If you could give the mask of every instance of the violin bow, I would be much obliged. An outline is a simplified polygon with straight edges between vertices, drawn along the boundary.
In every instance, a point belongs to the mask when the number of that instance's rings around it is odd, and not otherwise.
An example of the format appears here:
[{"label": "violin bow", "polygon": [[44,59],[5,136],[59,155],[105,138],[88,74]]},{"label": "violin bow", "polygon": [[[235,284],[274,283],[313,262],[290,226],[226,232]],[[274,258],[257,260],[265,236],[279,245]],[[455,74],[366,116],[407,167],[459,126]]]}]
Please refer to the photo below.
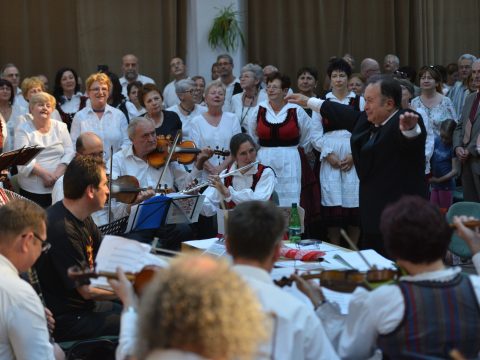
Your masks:
[{"label": "violin bow", "polygon": [[365,257],[360,251],[354,242],[350,239],[348,235],[344,229],[340,229],[340,232],[341,234],[348,243],[352,250],[356,251],[364,262],[365,262],[369,269],[373,270],[373,267],[368,261]]},{"label": "violin bow", "polygon": [[112,193],[113,173],[112,175],[113,167],[113,144],[110,148],[111,153],[110,164],[109,163],[110,167],[109,172],[110,172],[109,187],[108,209],[108,222],[110,225],[112,218],[111,210],[112,206]]},{"label": "violin bow", "polygon": [[175,152],[176,147],[181,135],[181,130],[178,130],[176,135],[172,146],[169,151],[168,157],[162,170],[162,172],[159,179],[155,189],[157,190],[155,191],[159,191],[161,182],[162,182],[166,170],[170,162],[174,152]]}]

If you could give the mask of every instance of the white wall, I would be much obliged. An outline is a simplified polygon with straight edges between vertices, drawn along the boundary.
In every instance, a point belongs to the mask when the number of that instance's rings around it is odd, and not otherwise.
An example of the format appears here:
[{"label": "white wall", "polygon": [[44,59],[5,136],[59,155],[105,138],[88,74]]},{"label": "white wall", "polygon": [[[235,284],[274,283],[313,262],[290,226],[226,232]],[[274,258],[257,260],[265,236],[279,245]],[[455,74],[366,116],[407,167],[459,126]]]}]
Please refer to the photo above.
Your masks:
[{"label": "white wall", "polygon": [[[218,55],[226,52],[224,48],[211,49],[208,43],[208,34],[214,18],[222,7],[226,7],[233,3],[233,8],[240,12],[240,20],[242,28],[245,29],[244,14],[246,10],[246,0],[189,0],[187,12],[187,50],[186,59],[188,76],[201,75],[205,77],[207,83],[211,81],[211,65],[215,62]],[[238,77],[241,67],[245,64],[246,56],[246,49],[240,45],[234,53],[230,53],[234,61],[234,67],[233,71],[234,75]],[[246,35],[245,30],[242,31]]]}]

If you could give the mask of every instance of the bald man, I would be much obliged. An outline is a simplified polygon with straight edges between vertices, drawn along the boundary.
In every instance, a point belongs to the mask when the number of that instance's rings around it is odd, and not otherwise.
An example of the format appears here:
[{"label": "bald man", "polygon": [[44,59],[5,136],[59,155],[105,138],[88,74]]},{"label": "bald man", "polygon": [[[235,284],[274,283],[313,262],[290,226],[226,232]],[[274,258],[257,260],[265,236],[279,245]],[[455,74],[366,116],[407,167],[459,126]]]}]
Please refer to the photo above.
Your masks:
[{"label": "bald man", "polygon": [[128,84],[132,83],[134,81],[139,81],[143,84],[151,83],[155,84],[155,81],[153,79],[146,76],[138,73],[139,65],[139,61],[137,56],[133,54],[127,54],[122,57],[122,68],[123,76],[119,80],[122,87],[122,93],[127,99],[128,97],[127,88]]},{"label": "bald man", "polygon": [[371,76],[380,74],[380,68],[379,63],[374,59],[370,58],[366,58],[362,60],[360,67],[360,71],[367,81]]},{"label": "bald man", "polygon": [[[100,137],[92,132],[84,132],[77,138],[76,145],[76,155],[87,155],[96,156],[103,158],[104,151],[103,147],[103,143]],[[59,201],[63,200],[64,196],[63,187],[63,174],[55,183],[54,187],[52,191],[52,205]],[[108,221],[108,214],[102,209],[92,214],[92,219],[93,217],[95,223],[99,226],[106,224]]]}]

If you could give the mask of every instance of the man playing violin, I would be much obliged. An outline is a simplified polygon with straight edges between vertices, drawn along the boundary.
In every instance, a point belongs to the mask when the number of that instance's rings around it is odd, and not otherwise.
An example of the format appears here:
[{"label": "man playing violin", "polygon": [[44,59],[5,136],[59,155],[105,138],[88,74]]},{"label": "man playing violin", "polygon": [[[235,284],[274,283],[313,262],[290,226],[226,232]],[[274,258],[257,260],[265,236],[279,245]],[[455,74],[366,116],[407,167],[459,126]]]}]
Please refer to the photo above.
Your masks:
[{"label": "man playing violin", "polygon": [[73,266],[82,266],[86,264],[93,270],[95,257],[100,246],[101,235],[91,216],[92,213],[103,208],[109,192],[104,162],[101,157],[83,156],[76,156],[67,167],[64,176],[64,200],[56,203],[47,210],[48,220],[47,237],[52,246],[51,251],[43,255],[36,264],[40,284],[44,294],[47,305],[51,310],[56,320],[56,326],[53,337],[61,341],[68,341],[107,335],[118,335],[121,309],[120,304],[110,301],[117,298],[112,292],[93,287],[86,283],[76,283],[67,276],[67,269]]},{"label": "man playing violin", "polygon": [[276,182],[275,173],[272,168],[261,164],[257,164],[243,170],[237,171],[226,177],[224,175],[256,162],[257,152],[257,146],[249,134],[240,133],[233,136],[230,141],[230,152],[235,162],[219,175],[213,175],[209,178],[213,186],[207,188],[203,194],[205,198],[202,214],[209,216],[215,215],[221,201],[225,201],[227,209],[232,209],[239,203],[252,200],[266,201],[271,198]]},{"label": "man playing violin", "polygon": [[318,359],[332,360],[338,358],[326,334],[322,324],[316,316],[312,308],[297,298],[274,285],[270,273],[275,262],[278,258],[286,225],[284,215],[271,201],[246,201],[236,206],[229,215],[227,228],[226,247],[234,261],[234,270],[241,275],[257,296],[265,313],[270,317],[272,328],[272,340],[263,347],[264,358],[281,359]]},{"label": "man playing violin", "polygon": [[[451,237],[452,231],[444,217],[436,207],[418,196],[405,196],[397,202],[387,207],[381,216],[381,229],[387,252],[407,274],[391,285],[384,285],[370,292],[362,288],[357,288],[350,303],[348,316],[341,319],[334,306],[328,303],[322,304],[316,299],[317,313],[324,322],[331,338],[336,339],[338,353],[341,358],[350,359],[367,359],[379,348],[387,358],[449,358],[449,352],[453,349],[457,349],[467,358],[476,358],[480,350],[480,277],[476,275],[467,275],[462,273],[460,268],[447,268],[443,262]],[[297,278],[301,286],[307,286],[312,291],[312,286]],[[473,259],[479,266],[479,256]]]},{"label": "man playing violin", "polygon": [[[124,175],[131,175],[137,178],[141,188],[151,188],[151,190],[140,192],[135,202],[140,202],[155,195],[154,191],[161,176],[163,169],[165,168],[165,173],[162,180],[161,187],[183,189],[192,182],[194,178],[199,177],[205,161],[213,155],[213,151],[209,149],[204,149],[198,154],[196,162],[191,173],[187,172],[183,166],[176,162],[170,162],[166,168],[163,166],[156,168],[151,165],[148,160],[151,153],[157,150],[157,140],[154,123],[148,119],[139,117],[131,120],[128,126],[128,135],[132,143],[129,147],[118,152],[113,155],[112,178],[114,179]],[[141,241],[150,241],[156,236],[162,239],[165,239],[164,246],[171,249],[178,250],[182,240],[192,239],[192,235],[190,227],[186,224],[177,224],[177,226],[165,226],[158,231],[146,232],[139,234],[132,234],[131,237]]]}]

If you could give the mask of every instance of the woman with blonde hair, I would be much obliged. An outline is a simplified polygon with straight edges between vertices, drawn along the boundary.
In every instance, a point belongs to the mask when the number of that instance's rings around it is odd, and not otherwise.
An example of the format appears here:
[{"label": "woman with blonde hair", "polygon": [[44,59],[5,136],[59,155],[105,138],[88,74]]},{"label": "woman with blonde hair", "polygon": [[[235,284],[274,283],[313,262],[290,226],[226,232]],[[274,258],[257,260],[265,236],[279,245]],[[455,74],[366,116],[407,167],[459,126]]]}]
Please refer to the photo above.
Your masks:
[{"label": "woman with blonde hair", "polygon": [[45,148],[38,156],[26,165],[18,167],[18,181],[20,188],[20,194],[25,197],[36,202],[40,205],[45,208],[51,205],[51,195],[54,183],[65,171],[67,165],[74,156],[74,149],[66,126],[63,122],[51,120],[51,116],[56,104],[55,98],[49,94],[44,92],[40,92],[31,97],[29,103],[29,107],[32,120],[22,123],[17,129],[14,145],[15,148],[20,148],[24,146],[37,146]]},{"label": "woman with blonde hair", "polygon": [[119,110],[107,104],[112,87],[112,83],[107,74],[101,73],[96,73],[89,76],[86,81],[86,88],[87,94],[90,100],[90,104],[76,113],[73,119],[71,127],[71,138],[74,143],[79,135],[84,132],[89,131],[93,132],[99,136],[103,142],[105,151],[105,159],[110,158],[111,146],[114,153],[131,144],[127,134],[127,128],[128,124],[125,115]]}]

